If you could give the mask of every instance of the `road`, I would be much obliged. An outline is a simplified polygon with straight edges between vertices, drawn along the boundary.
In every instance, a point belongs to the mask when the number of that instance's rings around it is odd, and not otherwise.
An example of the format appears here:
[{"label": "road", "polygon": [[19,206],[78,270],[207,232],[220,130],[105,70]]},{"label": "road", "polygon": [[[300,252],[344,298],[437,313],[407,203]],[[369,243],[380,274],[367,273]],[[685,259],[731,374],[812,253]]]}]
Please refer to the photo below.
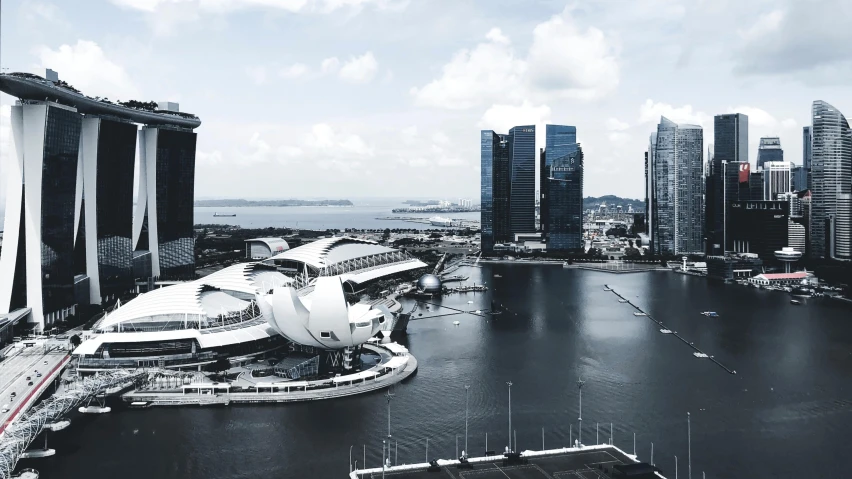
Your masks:
[{"label": "road", "polygon": [[[19,349],[5,358],[0,364],[0,420],[0,432],[13,420],[38,398],[39,391],[44,390],[46,383],[56,377],[61,368],[59,366],[65,363],[68,358],[68,351],[54,350],[46,352],[44,347],[38,345]],[[16,397],[12,400],[11,393],[16,392]],[[36,370],[41,373],[41,377],[37,377]]]}]

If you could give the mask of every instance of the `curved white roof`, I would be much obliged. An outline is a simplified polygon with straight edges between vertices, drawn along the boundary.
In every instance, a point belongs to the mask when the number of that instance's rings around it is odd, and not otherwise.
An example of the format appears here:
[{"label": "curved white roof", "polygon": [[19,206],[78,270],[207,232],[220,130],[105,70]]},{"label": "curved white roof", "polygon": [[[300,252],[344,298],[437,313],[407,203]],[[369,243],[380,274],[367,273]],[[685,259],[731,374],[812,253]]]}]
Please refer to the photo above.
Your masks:
[{"label": "curved white roof", "polygon": [[271,260],[286,260],[304,263],[315,268],[322,268],[339,262],[375,254],[397,251],[372,241],[349,237],[333,237],[321,239],[305,245],[297,247],[283,253],[273,256]]},{"label": "curved white roof", "polygon": [[276,237],[268,237],[266,238],[255,238],[246,240],[246,242],[259,242],[265,244],[270,250],[274,254],[282,252],[290,249],[288,243],[284,239]]},{"label": "curved white roof", "polygon": [[103,330],[124,322],[143,320],[148,318],[169,316],[175,318],[185,315],[193,319],[218,315],[222,310],[233,311],[244,309],[248,306],[248,302],[231,296],[224,298],[225,293],[213,294],[203,291],[209,287],[225,291],[233,291],[253,296],[262,291],[267,291],[275,287],[289,285],[293,280],[281,273],[263,268],[257,263],[240,263],[223,269],[205,277],[194,281],[160,288],[138,296],[107,315],[96,325],[96,329]]}]

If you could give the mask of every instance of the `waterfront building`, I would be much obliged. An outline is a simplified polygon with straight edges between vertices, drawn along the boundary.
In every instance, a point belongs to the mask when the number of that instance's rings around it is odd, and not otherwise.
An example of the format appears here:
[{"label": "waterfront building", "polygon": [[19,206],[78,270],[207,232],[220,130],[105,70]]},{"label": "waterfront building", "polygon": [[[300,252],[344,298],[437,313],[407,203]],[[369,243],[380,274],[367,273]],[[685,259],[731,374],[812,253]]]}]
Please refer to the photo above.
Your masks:
[{"label": "waterfront building", "polygon": [[510,234],[535,232],[535,173],[536,165],[535,128],[534,124],[525,126],[517,126],[509,130],[508,139],[510,174],[509,219]]},{"label": "waterfront building", "polygon": [[357,360],[358,347],[377,333],[393,317],[388,308],[368,302],[349,303],[346,294],[360,291],[370,282],[405,272],[425,268],[427,264],[402,252],[369,241],[346,237],[334,237],[319,240],[278,254],[262,262],[239,263],[194,281],[159,288],[141,295],[110,312],[97,322],[73,353],[82,371],[94,371],[119,367],[128,368],[143,367],[194,368],[215,362],[220,357],[261,355],[291,344],[300,349],[329,351],[325,354],[346,370]]},{"label": "waterfront building", "polygon": [[510,162],[507,136],[498,134],[490,130],[482,130],[481,135],[481,209],[480,217],[482,251],[491,252],[496,244],[509,241],[511,236],[509,226]]},{"label": "waterfront building", "polygon": [[730,220],[730,231],[733,253],[750,253],[758,255],[764,262],[773,262],[775,258],[774,252],[789,245],[789,202],[782,200],[774,200],[772,201],[736,201],[732,204]]},{"label": "waterfront building", "polygon": [[759,141],[757,156],[757,162],[756,166],[758,170],[762,170],[767,162],[783,162],[784,160],[783,150],[780,143],[780,138],[776,137],[762,137]]},{"label": "waterfront building", "polygon": [[729,282],[740,279],[747,279],[762,272],[763,262],[757,254],[749,253],[741,253],[737,254],[731,253],[725,255],[720,255],[708,256],[706,260],[707,266],[707,277],[711,279],[715,279]]},{"label": "waterfront building", "polygon": [[714,156],[707,182],[706,195],[706,214],[707,254],[722,254],[730,243],[726,240],[725,229],[725,221],[731,202],[746,198],[741,198],[738,191],[739,183],[730,181],[726,178],[726,170],[732,170],[724,167],[725,163],[736,163],[738,169],[742,163],[748,164],[748,115],[737,113],[717,115],[714,118]]},{"label": "waterfront building", "polygon": [[576,142],[576,128],[572,126],[554,125],[546,125],[546,146],[542,153],[544,160],[542,165],[541,202],[541,218],[542,230],[548,250],[579,250],[584,247],[583,234],[583,154],[581,146]]},{"label": "waterfront building", "polygon": [[806,239],[807,241],[806,228],[802,224],[791,221],[788,222],[788,234],[787,232],[788,240],[788,246],[803,255],[806,254]]},{"label": "waterfront building", "polygon": [[788,272],[784,273],[765,273],[759,274],[747,280],[751,284],[759,286],[797,286],[809,281],[813,277],[813,273],[803,272]]},{"label": "waterfront building", "polygon": [[848,196],[852,191],[852,133],[846,118],[841,112],[826,102],[818,100],[813,103],[811,132],[812,138],[811,174],[812,178],[811,252],[815,257],[852,259],[852,245],[850,245],[850,212]]},{"label": "waterfront building", "polygon": [[770,161],[763,164],[763,191],[762,200],[774,200],[779,194],[783,194],[791,191],[792,179],[791,173],[793,165],[789,162],[778,161],[780,162]]},{"label": "waterfront building", "polygon": [[651,239],[655,254],[681,254],[700,253],[703,249],[703,220],[702,216],[703,188],[703,129],[698,125],[677,124],[662,116],[656,134],[653,158],[653,196],[651,201],[652,209],[652,235]]},{"label": "waterfront building", "polygon": [[261,260],[266,259],[290,249],[288,243],[282,238],[271,237],[267,238],[257,238],[245,240],[246,254],[246,259]]}]

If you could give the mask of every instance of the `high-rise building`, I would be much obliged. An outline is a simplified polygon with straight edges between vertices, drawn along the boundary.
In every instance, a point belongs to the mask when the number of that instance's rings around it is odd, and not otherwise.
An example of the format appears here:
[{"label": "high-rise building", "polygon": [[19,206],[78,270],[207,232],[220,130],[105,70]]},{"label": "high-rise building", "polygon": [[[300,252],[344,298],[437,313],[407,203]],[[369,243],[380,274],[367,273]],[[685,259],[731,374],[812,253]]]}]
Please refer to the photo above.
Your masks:
[{"label": "high-rise building", "polygon": [[583,225],[583,152],[576,140],[576,128],[572,126],[556,125],[546,125],[546,146],[543,152],[544,159],[543,166],[541,213],[542,229],[547,242],[547,250],[577,250],[583,248],[584,244],[582,235]]},{"label": "high-rise building", "polygon": [[730,213],[730,226],[729,233],[731,237],[732,251],[739,253],[751,253],[756,254],[765,262],[775,262],[774,252],[789,245],[789,204],[784,200],[776,201],[737,201],[733,202]]},{"label": "high-rise building", "polygon": [[[156,185],[159,223],[152,227],[154,235],[160,230],[170,242],[173,230],[190,241],[178,241],[181,245],[158,250],[159,257],[180,257],[186,272],[194,275],[193,201],[195,134],[191,131],[202,123],[194,115],[178,112],[176,103],[167,111],[142,103],[118,104],[87,97],[60,81],[56,72],[48,71],[45,78],[25,73],[0,74],[0,90],[20,99],[10,112],[16,154],[4,176],[8,182],[4,245],[0,259],[0,314],[18,310],[39,331],[75,313],[77,306],[110,301],[133,288],[135,256],[141,259],[151,255],[133,253],[133,176],[138,124],[148,125],[146,129],[169,131],[164,137],[178,138],[154,143],[160,167],[154,170],[158,178],[147,178],[147,185]],[[149,192],[143,177],[140,182],[142,194]],[[150,164],[143,153],[140,170]]]},{"label": "high-rise building", "polygon": [[510,178],[508,141],[505,135],[500,135],[490,130],[482,130],[481,135],[481,240],[482,250],[488,252],[492,251],[495,244],[510,240],[511,236],[509,230],[509,190]]},{"label": "high-rise building", "polygon": [[764,177],[765,171],[761,170],[762,171],[751,171],[749,177],[749,195],[740,198],[741,201],[760,201],[764,199]]},{"label": "high-rise building", "polygon": [[75,236],[75,201],[82,115],[74,108],[49,101],[19,101],[11,110],[11,126],[17,153],[6,170],[8,178],[3,247],[0,259],[0,314],[26,307],[31,308],[31,316],[39,329],[64,319],[75,310],[73,253]]},{"label": "high-rise building", "polygon": [[652,209],[652,242],[655,252],[659,254],[681,254],[698,253],[703,251],[703,220],[702,216],[703,188],[703,131],[700,126],[675,123],[662,116],[657,130],[653,156],[653,196],[651,201]]},{"label": "high-rise building", "polygon": [[812,133],[811,126],[803,126],[803,145],[802,168],[804,169],[806,177],[806,187],[799,190],[810,189],[812,184],[812,179],[811,175],[812,167]]},{"label": "high-rise building", "polygon": [[192,279],[195,273],[193,213],[196,136],[194,132],[161,127],[147,126],[139,130],[139,152],[140,164],[139,191],[134,218],[133,238],[135,250],[151,250],[152,272],[155,277],[175,279]]},{"label": "high-rise building", "polygon": [[759,145],[757,155],[757,169],[759,170],[764,168],[765,163],[770,162],[783,162],[783,150],[780,143],[780,138],[776,137],[762,137],[759,141]]},{"label": "high-rise building", "polygon": [[739,189],[739,183],[725,180],[725,171],[734,169],[722,166],[727,163],[748,164],[748,119],[747,115],[736,113],[718,115],[714,116],[714,157],[710,167],[710,173],[708,177],[706,195],[706,222],[707,242],[706,253],[711,254],[720,254],[724,252],[727,244],[725,232],[725,219],[730,208],[731,201],[740,200],[738,191],[726,190],[726,188]]},{"label": "high-rise building", "polygon": [[763,164],[763,200],[775,200],[778,195],[791,191],[792,180],[791,175],[791,163],[782,161],[770,161]]},{"label": "high-rise building", "polygon": [[509,130],[508,141],[511,177],[510,178],[510,205],[509,214],[511,235],[535,232],[535,173],[536,165],[535,128],[534,124],[525,126],[517,126]]},{"label": "high-rise building", "polygon": [[818,100],[813,103],[811,135],[812,152],[811,167],[812,187],[811,254],[816,257],[852,259],[849,228],[851,212],[848,197],[852,191],[852,132],[844,115],[831,105],[823,101]]},{"label": "high-rise building", "polygon": [[791,172],[791,187],[793,191],[803,191],[808,189],[808,171],[804,166],[800,166],[792,165]]},{"label": "high-rise building", "polygon": [[133,251],[132,237],[133,181],[137,131],[137,126],[131,121],[87,115],[82,122],[82,134],[80,145],[79,178],[82,178],[82,187],[78,189],[76,229],[85,232],[83,244],[76,244],[75,248],[83,248],[85,260],[85,273],[89,278],[90,303],[101,304],[103,298],[110,298],[127,291],[133,287],[132,255]]},{"label": "high-rise building", "polygon": [[649,237],[649,251],[654,252],[653,243],[653,236],[654,214],[655,208],[654,203],[656,183],[654,178],[656,178],[654,169],[656,145],[656,132],[650,135],[648,148],[645,154],[646,211],[646,232]]}]

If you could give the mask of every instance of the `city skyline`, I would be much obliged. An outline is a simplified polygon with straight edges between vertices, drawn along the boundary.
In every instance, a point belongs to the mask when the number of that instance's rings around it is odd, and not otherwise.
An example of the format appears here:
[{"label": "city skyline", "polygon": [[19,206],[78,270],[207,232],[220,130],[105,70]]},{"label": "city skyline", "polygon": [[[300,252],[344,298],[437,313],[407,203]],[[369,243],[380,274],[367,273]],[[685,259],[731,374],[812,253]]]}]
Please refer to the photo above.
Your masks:
[{"label": "city skyline", "polygon": [[[381,186],[388,196],[475,196],[478,152],[467,131],[486,129],[505,131],[514,124],[572,124],[584,131],[587,196],[614,193],[640,199],[644,187],[638,182],[643,166],[635,154],[644,150],[647,134],[662,113],[674,121],[700,124],[711,139],[713,115],[735,110],[751,117],[749,158],[755,158],[760,136],[779,136],[791,162],[801,164],[801,127],[809,123],[809,104],[819,97],[846,111],[841,76],[824,75],[825,69],[845,68],[840,49],[813,59],[783,54],[815,35],[828,35],[807,23],[830,10],[839,18],[845,4],[811,6],[810,12],[793,2],[740,6],[736,13],[672,1],[669,9],[639,1],[627,9],[608,4],[569,7],[562,4],[501,5],[501,15],[490,11],[493,4],[428,6],[418,2],[361,2],[355,7],[329,2],[310,3],[297,11],[245,0],[217,10],[208,3],[116,0],[72,10],[57,3],[4,3],[3,67],[34,72],[49,65],[71,84],[85,91],[103,91],[110,99],[177,99],[207,119],[199,146],[198,197],[218,196],[227,187],[238,197],[293,197],[342,196],[356,198]],[[707,17],[732,25],[738,45],[700,33]],[[652,18],[664,27],[658,32],[637,31],[631,23]],[[543,70],[544,59],[574,66],[566,71]],[[318,188],[305,181],[320,175],[330,181]],[[413,175],[424,180],[413,188],[401,184]],[[442,27],[452,35],[424,35],[425,31]],[[398,39],[388,47],[373,31]],[[2,113],[5,120],[11,99],[4,95]],[[662,50],[670,61],[650,63]],[[689,82],[661,82],[674,75]],[[588,48],[560,49],[571,42]],[[285,47],[304,37],[299,49]],[[789,28],[793,17],[804,27]],[[441,10],[441,16],[423,14]],[[536,146],[543,146],[543,131]]]}]

